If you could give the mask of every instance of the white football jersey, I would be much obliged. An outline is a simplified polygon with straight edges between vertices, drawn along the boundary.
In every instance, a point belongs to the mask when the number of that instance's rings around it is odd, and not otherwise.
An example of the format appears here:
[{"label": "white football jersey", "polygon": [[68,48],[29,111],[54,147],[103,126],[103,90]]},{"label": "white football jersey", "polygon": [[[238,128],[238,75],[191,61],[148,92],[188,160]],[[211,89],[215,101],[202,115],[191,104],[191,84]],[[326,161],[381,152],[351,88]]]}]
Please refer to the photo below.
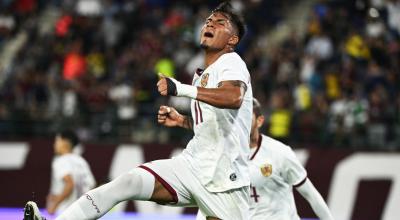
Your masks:
[{"label": "white football jersey", "polygon": [[244,82],[247,87],[240,109],[224,109],[215,107],[203,102],[195,100],[191,100],[191,110],[193,121],[194,136],[188,144],[182,155],[186,159],[194,173],[197,175],[201,183],[211,192],[221,192],[240,187],[248,186],[250,182],[248,169],[249,141],[252,117],[252,90],[249,73],[244,62],[237,53],[232,52],[222,55],[212,64],[203,71],[197,71],[192,82],[194,86],[208,88],[217,88],[219,83],[223,81],[236,80]]},{"label": "white football jersey", "polygon": [[56,211],[60,211],[64,210],[84,193],[95,187],[96,183],[92,173],[88,164],[85,159],[78,155],[70,153],[60,156],[55,157],[52,162],[52,172],[50,193],[54,195],[60,195],[64,188],[64,183],[63,178],[67,175],[71,175],[74,183],[74,188],[72,194],[67,198],[61,202]]},{"label": "white football jersey", "polygon": [[250,193],[250,211],[252,220],[276,219],[277,220],[300,220],[296,208],[292,188],[297,185],[303,183],[307,176],[306,171],[297,158],[295,154],[290,147],[265,135],[261,134],[258,147],[252,149],[250,160],[251,160],[250,167],[251,184]]}]

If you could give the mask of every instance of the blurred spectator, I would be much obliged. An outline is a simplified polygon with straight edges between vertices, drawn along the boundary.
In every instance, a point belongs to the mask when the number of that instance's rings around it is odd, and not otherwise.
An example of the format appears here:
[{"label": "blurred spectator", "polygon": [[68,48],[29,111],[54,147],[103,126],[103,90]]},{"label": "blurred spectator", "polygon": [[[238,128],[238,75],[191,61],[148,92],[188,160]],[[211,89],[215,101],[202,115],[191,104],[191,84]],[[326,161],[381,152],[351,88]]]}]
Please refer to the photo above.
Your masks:
[{"label": "blurred spectator", "polygon": [[63,15],[56,21],[55,30],[55,35],[59,37],[65,37],[68,33],[73,20],[71,16],[69,15]]},{"label": "blurred spectator", "polygon": [[388,25],[391,30],[395,31],[397,35],[400,35],[400,1],[398,0],[388,0],[386,4],[388,15]]},{"label": "blurred spectator", "polygon": [[381,148],[385,147],[388,133],[387,128],[389,112],[388,111],[387,95],[385,90],[382,86],[378,86],[369,93],[369,104],[370,102],[369,111],[369,116],[368,135],[368,139],[370,147],[377,147]]},{"label": "blurred spectator", "polygon": [[333,52],[333,47],[331,39],[327,36],[323,30],[320,30],[319,32],[310,39],[306,47],[306,51],[308,55],[314,56],[318,59],[324,60],[328,59],[332,56]]},{"label": "blurred spectator", "polygon": [[134,118],[136,116],[137,112],[133,102],[134,93],[132,88],[129,85],[125,84],[118,84],[120,85],[116,85],[109,90],[109,95],[110,99],[116,102],[117,106],[118,118],[122,120],[130,120]]},{"label": "blurred spectator", "polygon": [[365,60],[370,58],[370,51],[367,45],[362,36],[356,33],[351,33],[351,34],[345,43],[345,49],[347,54],[354,58],[359,59]]},{"label": "blurred spectator", "polygon": [[268,127],[268,132],[269,136],[282,141],[287,142],[290,135],[290,132],[292,120],[292,114],[287,105],[289,101],[288,98],[288,92],[283,88],[282,88],[276,92],[272,95],[271,102],[272,111],[269,116],[268,123],[269,129]]},{"label": "blurred spectator", "polygon": [[76,10],[77,14],[84,16],[99,16],[102,12],[103,10],[102,5],[100,0],[78,0],[76,4]]},{"label": "blurred spectator", "polygon": [[1,44],[1,39],[4,38],[13,31],[16,25],[16,23],[15,19],[11,14],[7,13],[0,13],[0,42]]},{"label": "blurred spectator", "polygon": [[84,74],[86,70],[86,62],[83,56],[82,57],[79,53],[73,52],[71,52],[66,55],[64,62],[64,66],[63,75],[65,80],[72,80],[77,78]]}]

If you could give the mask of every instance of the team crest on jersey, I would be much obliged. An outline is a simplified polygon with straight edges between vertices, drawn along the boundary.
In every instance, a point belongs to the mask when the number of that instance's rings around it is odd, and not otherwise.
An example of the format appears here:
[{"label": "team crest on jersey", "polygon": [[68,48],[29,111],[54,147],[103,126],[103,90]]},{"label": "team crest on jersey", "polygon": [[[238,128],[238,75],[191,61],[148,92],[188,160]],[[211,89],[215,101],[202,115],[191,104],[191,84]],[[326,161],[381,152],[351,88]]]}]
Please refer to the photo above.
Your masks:
[{"label": "team crest on jersey", "polygon": [[272,165],[267,163],[265,164],[263,164],[260,168],[260,170],[263,176],[267,177],[271,175],[272,173]]},{"label": "team crest on jersey", "polygon": [[202,87],[206,87],[208,82],[209,77],[209,73],[206,73],[202,75],[201,82],[200,83]]}]

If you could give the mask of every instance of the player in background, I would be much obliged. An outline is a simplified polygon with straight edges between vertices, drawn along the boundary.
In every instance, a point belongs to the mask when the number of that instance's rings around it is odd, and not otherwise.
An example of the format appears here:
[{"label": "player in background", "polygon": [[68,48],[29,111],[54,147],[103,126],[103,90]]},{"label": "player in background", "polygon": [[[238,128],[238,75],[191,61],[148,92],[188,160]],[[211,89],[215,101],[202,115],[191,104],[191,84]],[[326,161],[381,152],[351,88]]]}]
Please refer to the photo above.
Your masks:
[{"label": "player in background", "polygon": [[89,165],[84,158],[79,155],[72,152],[78,143],[78,137],[71,131],[63,131],[56,135],[54,143],[54,151],[55,155],[51,167],[51,182],[49,195],[47,197],[47,213],[53,214],[64,210],[76,200],[84,193],[94,188],[96,184],[96,182],[90,169]]},{"label": "player in background", "polygon": [[250,158],[250,169],[251,183],[250,196],[251,207],[250,211],[252,220],[265,219],[300,219],[297,212],[293,194],[294,187],[309,203],[317,216],[322,220],[332,220],[333,218],[324,200],[312,183],[307,177],[307,173],[290,147],[265,135],[261,134],[259,130],[264,122],[264,117],[261,113],[261,107],[258,101],[254,98],[253,105],[253,119],[252,123],[250,147],[251,151]]},{"label": "player in background", "polygon": [[[318,217],[322,220],[332,220],[333,218],[327,206],[322,197],[312,183],[307,177],[306,171],[299,161],[290,147],[280,142],[260,133],[259,129],[261,128],[264,122],[264,117],[261,113],[261,106],[257,100],[253,98],[253,115],[251,131],[251,138],[250,147],[251,151],[250,158],[251,161],[250,166],[251,186],[250,193],[250,220],[282,219],[287,220],[299,220],[293,194],[293,187],[307,200]],[[204,216],[198,212],[196,220],[205,220]]]},{"label": "player in background", "polygon": [[73,153],[73,149],[78,143],[78,137],[71,131],[62,131],[55,136],[54,149],[55,157],[52,162],[51,185],[49,194],[47,198],[47,211],[51,214],[65,210],[70,205],[84,193],[95,187],[96,183],[87,161],[79,155]]},{"label": "player in background", "polygon": [[[180,155],[171,159],[153,161],[135,168],[112,181],[86,193],[61,214],[58,219],[67,220],[79,220],[100,218],[119,202],[127,200],[149,200],[162,204],[180,206],[198,206],[201,211],[208,219],[242,220],[249,218],[249,190],[250,180],[248,168],[249,141],[252,116],[252,90],[250,80],[250,76],[245,63],[234,50],[245,32],[244,24],[240,16],[233,12],[229,3],[224,2],[212,11],[202,28],[200,44],[205,53],[205,69],[195,71],[192,85],[183,84],[171,78],[161,77],[157,84],[159,93],[164,96],[181,96],[191,98],[191,106],[192,116],[185,116],[178,113],[174,108],[161,105],[158,114],[158,123],[170,127],[177,126],[194,130],[194,136]],[[32,204],[28,202],[26,210],[34,210],[34,216],[39,216]]]},{"label": "player in background", "polygon": [[[54,145],[54,150],[55,156],[52,161],[51,178],[50,190],[47,199],[46,209],[49,214],[53,214],[61,212],[65,209],[86,192],[95,187],[96,182],[87,161],[78,154],[73,153],[74,148],[78,145],[79,140],[75,133],[69,130],[60,132],[55,136]],[[24,219],[29,220],[41,220],[45,218],[39,216],[39,211],[35,202],[29,201],[25,207]]]}]

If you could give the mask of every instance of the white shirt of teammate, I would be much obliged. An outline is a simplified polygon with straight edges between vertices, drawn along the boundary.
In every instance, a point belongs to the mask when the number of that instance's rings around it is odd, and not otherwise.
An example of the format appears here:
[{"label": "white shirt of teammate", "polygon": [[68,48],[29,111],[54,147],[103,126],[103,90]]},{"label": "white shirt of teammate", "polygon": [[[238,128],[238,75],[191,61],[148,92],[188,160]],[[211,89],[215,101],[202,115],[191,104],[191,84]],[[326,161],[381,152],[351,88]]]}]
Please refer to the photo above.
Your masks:
[{"label": "white shirt of teammate", "polygon": [[86,160],[77,154],[71,153],[55,157],[52,162],[52,172],[50,194],[58,195],[62,193],[64,186],[63,178],[67,175],[71,175],[74,183],[74,188],[70,196],[61,202],[57,208],[57,212],[64,210],[84,193],[88,191],[94,187],[96,183],[94,177]]},{"label": "white shirt of teammate", "polygon": [[251,183],[250,194],[250,204],[251,220],[269,219],[296,220],[300,219],[297,212],[293,195],[293,186],[300,185],[306,180],[307,175],[306,171],[297,158],[291,148],[276,140],[261,134],[257,148],[252,148],[250,168]]},{"label": "white shirt of teammate", "polygon": [[194,77],[192,84],[195,86],[209,88],[217,88],[219,83],[223,81],[241,81],[245,83],[247,87],[241,107],[238,109],[223,109],[215,107],[203,102],[195,100],[191,100],[191,108],[193,123],[194,136],[187,146],[182,155],[186,160],[207,190],[211,192],[221,192],[249,185],[250,181],[248,169],[249,139],[252,118],[252,89],[250,79],[250,75],[244,62],[237,53],[234,52],[223,55],[216,61],[201,72],[197,72]]}]

